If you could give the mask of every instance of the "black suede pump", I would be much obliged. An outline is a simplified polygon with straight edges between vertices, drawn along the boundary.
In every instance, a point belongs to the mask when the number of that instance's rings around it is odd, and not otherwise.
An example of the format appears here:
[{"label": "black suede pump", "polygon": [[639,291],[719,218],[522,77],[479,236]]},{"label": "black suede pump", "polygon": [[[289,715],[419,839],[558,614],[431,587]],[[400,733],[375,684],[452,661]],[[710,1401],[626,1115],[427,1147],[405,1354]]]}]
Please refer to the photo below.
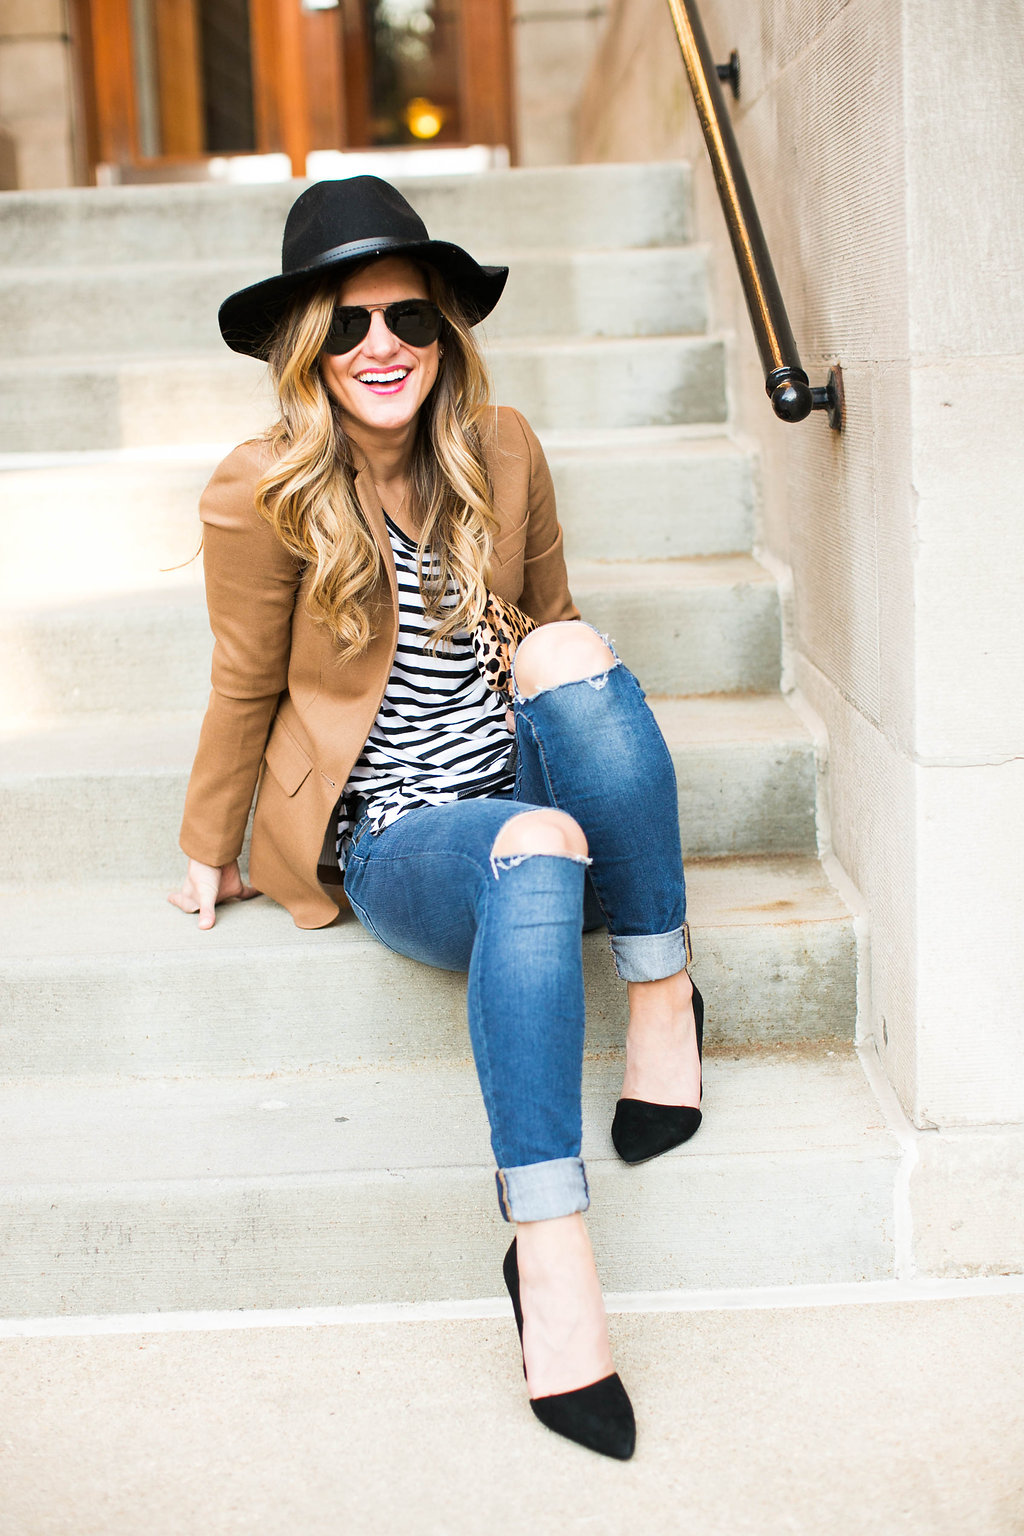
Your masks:
[{"label": "black suede pump", "polygon": [[[627,1460],[634,1454],[636,1430],[632,1404],[616,1372],[589,1385],[566,1392],[530,1399],[531,1408],[538,1419],[551,1430],[596,1452],[616,1459]],[[503,1275],[512,1303],[522,1349],[523,1316],[521,1307],[516,1239],[514,1239],[503,1261]]]},{"label": "black suede pump", "polygon": [[[628,1164],[638,1164],[664,1153],[688,1141],[697,1132],[702,1120],[701,1109],[692,1107],[664,1105],[628,1098],[620,1098],[617,1103],[611,1130],[613,1144],[620,1158]],[[702,1063],[704,1008],[702,997],[695,985],[693,991],[693,1006],[699,1057]]]}]

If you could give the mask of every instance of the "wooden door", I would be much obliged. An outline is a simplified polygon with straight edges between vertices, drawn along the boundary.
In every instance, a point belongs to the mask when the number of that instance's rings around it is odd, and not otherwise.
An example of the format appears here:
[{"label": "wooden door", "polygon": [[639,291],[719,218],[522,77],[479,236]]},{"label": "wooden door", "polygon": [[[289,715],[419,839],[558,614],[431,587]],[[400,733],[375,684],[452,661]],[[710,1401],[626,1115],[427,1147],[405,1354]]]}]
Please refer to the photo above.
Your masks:
[{"label": "wooden door", "polygon": [[173,175],[214,156],[284,152],[290,157],[293,175],[305,176],[306,156],[312,150],[427,144],[512,144],[509,0],[72,0],[74,38],[86,110],[89,163]]}]

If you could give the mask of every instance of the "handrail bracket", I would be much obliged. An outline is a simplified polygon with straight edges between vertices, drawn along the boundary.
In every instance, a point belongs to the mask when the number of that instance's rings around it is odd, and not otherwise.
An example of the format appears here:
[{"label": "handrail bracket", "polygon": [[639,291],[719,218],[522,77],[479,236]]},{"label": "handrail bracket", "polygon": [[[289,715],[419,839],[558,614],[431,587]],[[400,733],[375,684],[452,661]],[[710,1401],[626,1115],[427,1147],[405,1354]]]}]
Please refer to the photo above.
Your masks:
[{"label": "handrail bracket", "polygon": [[766,375],[765,387],[775,413],[781,420],[792,423],[802,421],[815,410],[825,410],[830,427],[840,432],[844,427],[845,400],[841,365],[837,363],[830,369],[826,386],[810,386],[808,376],[799,365],[787,365],[774,369]]}]

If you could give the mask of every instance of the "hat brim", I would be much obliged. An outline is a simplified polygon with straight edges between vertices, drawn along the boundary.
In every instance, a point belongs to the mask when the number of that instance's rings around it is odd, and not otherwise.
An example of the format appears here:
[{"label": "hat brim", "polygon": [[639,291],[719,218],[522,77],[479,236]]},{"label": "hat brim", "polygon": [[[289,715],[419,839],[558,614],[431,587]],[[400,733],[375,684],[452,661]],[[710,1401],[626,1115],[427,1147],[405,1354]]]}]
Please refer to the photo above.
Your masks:
[{"label": "hat brim", "polygon": [[379,258],[405,256],[433,266],[453,289],[471,324],[476,325],[492,311],[502,294],[508,275],[508,267],[481,266],[462,247],[438,240],[404,241],[385,237],[379,240],[362,240],[337,248],[307,267],[266,279],[230,295],[220,307],[218,317],[222,337],[231,350],[266,361],[275,332],[294,294],[312,279],[331,273],[341,274],[345,269]]}]

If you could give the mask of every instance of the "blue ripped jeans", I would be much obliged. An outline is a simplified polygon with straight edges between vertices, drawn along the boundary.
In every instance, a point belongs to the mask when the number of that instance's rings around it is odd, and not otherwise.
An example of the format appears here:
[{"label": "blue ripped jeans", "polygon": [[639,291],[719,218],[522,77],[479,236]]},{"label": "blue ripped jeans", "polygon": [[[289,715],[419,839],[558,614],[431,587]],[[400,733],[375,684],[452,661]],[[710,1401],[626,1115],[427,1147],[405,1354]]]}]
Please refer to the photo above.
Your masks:
[{"label": "blue ripped jeans", "polygon": [[[510,1222],[546,1219],[586,1210],[589,1200],[581,1147],[581,1080],[584,1036],[582,929],[606,923],[618,975],[626,981],[655,980],[684,969],[688,954],[675,777],[670,755],[636,678],[618,660],[609,671],[515,700],[517,771],[513,798],[464,799],[410,811],[376,836],[364,815],[356,825],[345,871],[345,892],[362,924],[394,951],[442,968],[468,971],[468,1012],[471,1043],[491,1129],[500,1208]],[[518,813],[554,806],[570,814],[585,832],[591,860],[551,855],[491,856],[501,828]]]}]

